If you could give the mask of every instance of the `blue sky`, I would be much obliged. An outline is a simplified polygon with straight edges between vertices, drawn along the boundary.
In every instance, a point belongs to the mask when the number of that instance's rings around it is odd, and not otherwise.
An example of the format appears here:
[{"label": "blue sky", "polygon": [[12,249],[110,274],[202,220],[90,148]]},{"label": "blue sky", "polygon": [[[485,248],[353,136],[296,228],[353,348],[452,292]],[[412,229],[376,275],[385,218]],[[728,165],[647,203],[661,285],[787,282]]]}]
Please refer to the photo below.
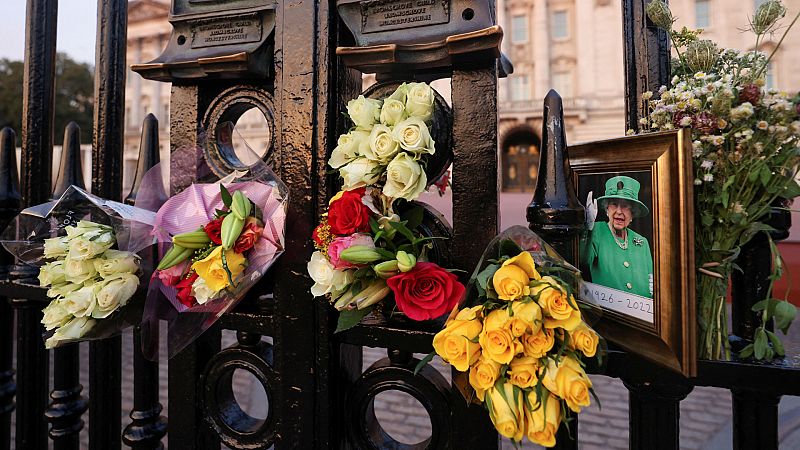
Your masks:
[{"label": "blue sky", "polygon": [[[58,7],[58,25],[57,50],[68,54],[75,60],[94,64],[94,54],[97,0],[60,0]],[[22,60],[24,55],[26,0],[3,0],[3,24],[0,28],[0,58]]]}]

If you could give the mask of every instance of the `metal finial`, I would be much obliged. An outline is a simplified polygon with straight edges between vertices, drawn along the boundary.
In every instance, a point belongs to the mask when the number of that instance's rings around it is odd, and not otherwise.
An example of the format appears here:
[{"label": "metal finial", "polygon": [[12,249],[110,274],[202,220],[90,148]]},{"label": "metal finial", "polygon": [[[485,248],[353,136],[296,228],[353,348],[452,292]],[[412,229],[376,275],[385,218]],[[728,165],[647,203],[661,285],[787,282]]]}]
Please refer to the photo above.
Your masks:
[{"label": "metal finial", "polygon": [[82,170],[80,140],[80,127],[74,122],[70,122],[65,129],[60,162],[55,185],[52,196],[53,199],[57,199],[72,185],[82,188],[85,188]]},{"label": "metal finial", "polygon": [[160,162],[160,157],[158,127],[158,120],[151,112],[144,119],[140,145],[138,164],[134,181],[129,194],[124,201],[129,204],[134,204],[143,179],[146,172]]}]

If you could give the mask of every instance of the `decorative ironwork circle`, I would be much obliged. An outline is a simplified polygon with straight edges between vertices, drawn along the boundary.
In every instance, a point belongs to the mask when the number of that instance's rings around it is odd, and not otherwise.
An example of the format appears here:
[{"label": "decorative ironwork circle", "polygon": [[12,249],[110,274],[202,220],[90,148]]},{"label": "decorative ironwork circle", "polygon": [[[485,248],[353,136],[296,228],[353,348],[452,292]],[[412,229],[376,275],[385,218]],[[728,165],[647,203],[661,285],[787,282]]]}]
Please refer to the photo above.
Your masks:
[{"label": "decorative ironwork circle", "polygon": [[[451,424],[451,410],[448,400],[450,386],[443,376],[428,364],[416,376],[413,369],[420,360],[413,358],[409,359],[408,364],[393,365],[388,357],[374,362],[347,391],[345,402],[347,436],[353,448],[364,449],[396,449],[407,450],[440,449],[450,448],[449,435]],[[377,395],[386,391],[401,391],[414,397],[426,410],[430,418],[432,430],[431,435],[427,440],[414,444],[407,444],[396,441],[381,426],[374,413],[374,402]]]},{"label": "decorative ironwork circle", "polygon": [[276,134],[274,101],[271,94],[262,88],[248,85],[238,85],[225,90],[212,100],[206,111],[203,121],[203,125],[206,131],[208,144],[204,150],[209,167],[218,177],[223,177],[236,170],[246,169],[247,165],[240,160],[231,147],[215,145],[221,139],[223,130],[222,125],[228,122],[235,124],[242,115],[249,110],[255,108],[259,110],[265,117],[270,131],[269,146],[265,154],[261,158],[274,168],[275,138]]},{"label": "decorative ironwork circle", "polygon": [[276,386],[277,375],[272,367],[272,346],[264,341],[255,346],[249,347],[235,346],[224,350],[215,355],[208,364],[200,380],[202,396],[202,408],[205,419],[224,444],[233,449],[244,449],[267,448],[274,442],[275,426],[271,406],[267,411],[267,417],[263,419],[254,418],[245,412],[235,399],[232,386],[234,372],[238,369],[245,370],[254,376],[262,386],[270,403],[273,398],[272,386]]}]

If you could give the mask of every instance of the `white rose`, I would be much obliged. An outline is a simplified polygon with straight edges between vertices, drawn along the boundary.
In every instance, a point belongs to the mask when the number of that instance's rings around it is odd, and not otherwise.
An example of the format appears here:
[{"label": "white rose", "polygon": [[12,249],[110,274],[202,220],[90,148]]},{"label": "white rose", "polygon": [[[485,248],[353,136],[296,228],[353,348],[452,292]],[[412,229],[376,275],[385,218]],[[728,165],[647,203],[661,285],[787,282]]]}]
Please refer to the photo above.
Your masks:
[{"label": "white rose", "polygon": [[434,93],[432,88],[426,83],[408,83],[408,92],[405,106],[409,117],[416,117],[426,122],[431,118],[434,106]]},{"label": "white rose", "polygon": [[44,239],[44,258],[55,258],[62,257],[66,255],[68,250],[68,239],[65,235],[60,237]]},{"label": "white rose", "polygon": [[62,284],[53,286],[47,292],[47,296],[51,298],[63,297],[70,293],[75,291],[81,288],[83,284],[67,283]]},{"label": "white rose", "polygon": [[380,118],[381,101],[364,97],[362,94],[356,99],[350,100],[347,105],[347,112],[350,118],[359,129],[366,130],[370,130],[374,124],[378,122]]},{"label": "white rose", "polygon": [[107,235],[98,235],[98,237],[93,240],[85,237],[88,235],[82,235],[70,239],[69,244],[69,250],[67,256],[68,259],[79,260],[87,260],[96,257],[103,253],[114,244],[113,237],[110,241],[100,238]]},{"label": "white rose", "polygon": [[74,226],[69,226],[65,227],[68,239],[72,239],[81,236],[87,239],[100,237],[105,240],[107,240],[109,234],[113,240],[113,231],[112,227],[89,221],[81,220]]},{"label": "white rose", "polygon": [[362,157],[360,157],[339,169],[340,174],[343,179],[345,190],[351,190],[372,184],[379,179],[381,173],[379,164]]},{"label": "white rose", "polygon": [[411,117],[398,124],[394,129],[393,133],[402,148],[413,153],[417,156],[424,154],[434,154],[435,150],[434,146],[435,144],[425,123],[421,120],[415,117]]},{"label": "white rose", "polygon": [[40,268],[38,278],[40,282],[40,286],[51,286],[51,285],[64,283],[66,280],[65,276],[64,261],[57,261],[53,262],[47,263]]},{"label": "white rose", "polygon": [[396,99],[386,98],[381,109],[380,118],[381,123],[388,126],[393,126],[400,122],[408,117],[404,102]]},{"label": "white rose", "polygon": [[90,284],[66,295],[61,301],[66,310],[71,314],[77,317],[83,317],[90,316],[96,305],[96,297],[95,293],[96,289],[96,285]]},{"label": "white rose", "polygon": [[386,165],[400,151],[400,146],[389,127],[380,124],[374,126],[369,136],[369,145],[365,150],[364,156],[368,159],[376,162],[382,165]]},{"label": "white rose", "polygon": [[134,274],[139,270],[139,257],[134,253],[109,249],[102,255],[102,259],[97,259],[93,260],[96,269],[99,275],[104,278],[108,278],[113,275],[121,273]]},{"label": "white rose", "polygon": [[68,282],[79,284],[83,283],[97,275],[97,271],[93,260],[87,260],[73,259],[68,256],[64,263],[65,278]]},{"label": "white rose", "polygon": [[369,132],[357,129],[342,135],[338,138],[337,145],[332,152],[331,156],[328,163],[332,168],[337,169],[357,158],[358,156],[363,155],[363,150],[369,146]]},{"label": "white rose", "polygon": [[407,83],[402,83],[388,98],[393,100],[397,100],[405,105],[407,99],[408,91],[409,87]]},{"label": "white rose", "polygon": [[391,161],[387,167],[387,179],[383,189],[383,194],[391,198],[403,198],[410,201],[415,199],[425,190],[427,182],[427,178],[425,173],[421,166],[408,153],[400,153]]},{"label": "white rose", "polygon": [[47,304],[49,305],[42,310],[43,316],[41,323],[45,326],[45,330],[49,331],[55,328],[60,327],[67,323],[73,316],[70,314],[59,300],[55,300]]},{"label": "white rose", "polygon": [[96,300],[96,306],[92,313],[92,317],[98,319],[106,318],[120,307],[125,305],[134,294],[138,286],[139,281],[137,276],[129,273],[119,273],[110,278],[105,280],[97,285]]},{"label": "white rose", "polygon": [[315,251],[312,255],[307,265],[308,272],[315,283],[311,289],[311,293],[316,297],[339,292],[345,288],[351,281],[351,270],[336,270],[326,257],[326,256],[319,251]]},{"label": "white rose", "polygon": [[87,332],[95,325],[95,321],[87,317],[76,317],[57,329],[53,335],[45,341],[45,346],[48,350],[59,345],[61,341],[78,339],[86,335]]},{"label": "white rose", "polygon": [[209,301],[214,299],[219,292],[214,290],[210,288],[202,277],[198,277],[192,285],[191,293],[195,298],[198,304],[204,304]]}]

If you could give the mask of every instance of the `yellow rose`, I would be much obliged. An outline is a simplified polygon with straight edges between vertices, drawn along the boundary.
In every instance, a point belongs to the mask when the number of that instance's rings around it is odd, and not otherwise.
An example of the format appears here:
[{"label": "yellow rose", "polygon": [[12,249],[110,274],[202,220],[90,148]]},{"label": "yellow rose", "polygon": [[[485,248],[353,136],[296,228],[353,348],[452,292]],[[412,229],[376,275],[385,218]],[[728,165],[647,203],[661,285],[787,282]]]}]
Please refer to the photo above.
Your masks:
[{"label": "yellow rose", "polygon": [[535,391],[530,391],[528,394],[528,404],[535,405],[533,409],[526,409],[525,413],[526,425],[526,435],[530,441],[545,447],[553,447],[556,443],[556,434],[560,423],[561,413],[559,400],[549,392],[545,391],[543,393],[546,397],[543,405],[539,402]]},{"label": "yellow rose", "polygon": [[584,323],[582,323],[570,333],[570,340],[569,347],[574,350],[578,350],[588,357],[592,357],[595,356],[600,336]]},{"label": "yellow rose", "polygon": [[445,328],[437,333],[433,340],[433,347],[437,354],[461,372],[467,371],[470,365],[475,362],[480,354],[480,344],[472,342],[481,333],[482,325],[476,314],[483,306],[477,306],[461,310],[455,317],[446,324]]},{"label": "yellow rose", "polygon": [[[192,265],[192,269],[205,281],[207,286],[216,292],[220,291],[230,285],[230,281],[222,261],[222,247],[218,246],[208,255],[204,259],[197,261]],[[226,250],[225,256],[228,269],[230,272],[230,278],[234,280],[240,275],[245,268],[245,258],[242,254],[236,253],[231,250]]]},{"label": "yellow rose", "polygon": [[559,364],[549,360],[545,377],[544,376],[543,383],[546,388],[558,396],[566,401],[568,407],[574,412],[579,413],[582,407],[590,406],[590,394],[589,390],[593,385],[583,369],[575,359],[565,356]]},{"label": "yellow rose", "polygon": [[529,277],[523,269],[515,265],[501,266],[494,274],[492,278],[492,284],[500,299],[509,301],[518,299],[530,294],[529,281]]},{"label": "yellow rose", "polygon": [[523,346],[523,351],[526,356],[537,358],[541,358],[554,347],[554,335],[552,329],[540,329],[538,333],[534,334],[525,334],[520,338]]},{"label": "yellow rose", "polygon": [[533,334],[537,334],[541,328],[542,324],[542,314],[541,309],[537,303],[532,302],[514,302],[512,305],[513,315],[510,319],[509,329],[515,337],[519,337],[526,333]]},{"label": "yellow rose", "polygon": [[582,317],[580,311],[573,309],[570,314],[566,319],[561,320],[557,320],[552,318],[546,317],[544,319],[544,327],[552,329],[558,328],[562,328],[570,332],[576,329],[582,322]]},{"label": "yellow rose", "polygon": [[487,392],[487,401],[489,408],[489,415],[495,427],[500,434],[515,441],[519,442],[524,435],[525,427],[524,413],[525,407],[522,390],[506,382],[501,382],[491,388]]},{"label": "yellow rose", "polygon": [[[541,283],[536,285],[531,291],[531,295],[535,297],[538,303],[541,307],[545,317],[545,325],[547,328],[547,318],[567,323],[573,328],[577,327],[578,323],[573,323],[576,309],[571,305],[576,304],[574,298],[568,298],[567,293],[560,285],[557,281],[547,275],[541,279]],[[571,328],[564,327],[566,330]],[[553,326],[548,327],[553,329]]]},{"label": "yellow rose", "polygon": [[524,270],[530,279],[538,280],[542,278],[535,267],[535,263],[530,253],[526,251],[524,251],[512,258],[511,258],[503,263],[503,266],[508,266],[513,265],[518,267]]},{"label": "yellow rose", "polygon": [[501,365],[487,357],[482,356],[470,367],[469,378],[470,385],[475,389],[478,400],[484,401],[485,391],[490,388],[493,387],[499,376]]},{"label": "yellow rose", "polygon": [[511,383],[523,389],[535,386],[538,380],[537,374],[538,370],[538,361],[536,358],[525,356],[519,356],[510,362],[510,369],[507,373]]},{"label": "yellow rose", "polygon": [[483,350],[483,354],[498,363],[503,364],[508,364],[516,354],[522,352],[522,344],[515,338],[507,327],[508,319],[508,312],[503,308],[491,312],[487,317],[484,324],[484,329],[480,334],[479,341],[480,345]]}]

